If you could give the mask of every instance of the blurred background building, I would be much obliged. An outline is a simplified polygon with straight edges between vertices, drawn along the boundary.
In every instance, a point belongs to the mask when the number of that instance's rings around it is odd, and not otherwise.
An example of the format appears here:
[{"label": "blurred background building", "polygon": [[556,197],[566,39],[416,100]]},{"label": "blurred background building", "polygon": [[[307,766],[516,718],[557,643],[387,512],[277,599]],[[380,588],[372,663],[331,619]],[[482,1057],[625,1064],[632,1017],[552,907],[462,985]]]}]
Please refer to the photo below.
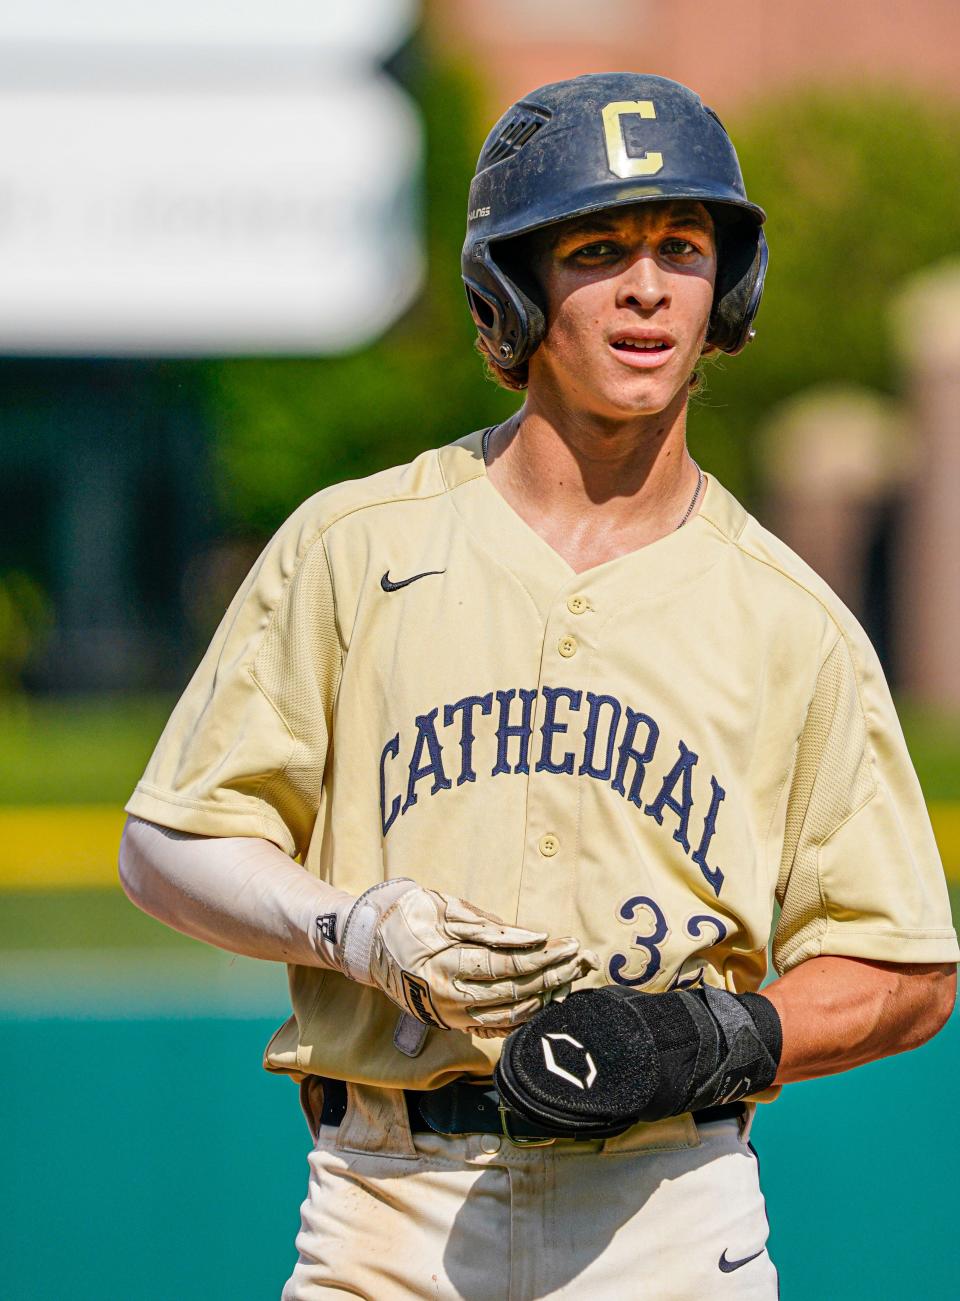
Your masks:
[{"label": "blurred background building", "polygon": [[738,0],[726,5],[704,5],[695,0],[675,0],[667,7],[650,0],[594,0],[589,6],[572,0],[488,0],[482,7],[463,0],[435,4],[429,11],[444,48],[456,58],[471,49],[494,102],[508,104],[536,85],[586,72],[625,68],[654,71],[692,86],[722,113],[797,89],[818,85],[844,92],[869,86],[918,90],[925,96],[958,99],[956,39],[960,20],[952,0],[925,0],[911,8],[853,0],[841,5],[828,0],[808,0],[801,6],[767,0]]},{"label": "blurred background building", "polygon": [[[718,112],[736,140],[750,195],[767,209],[771,262],[756,340],[741,356],[711,363],[688,428],[695,456],[833,585],[865,624],[890,675],[954,891],[960,891],[960,510],[960,7],[952,0],[917,0],[912,6],[829,0],[736,0],[723,6],[646,0],[351,0],[351,4],[240,0],[40,0],[0,13],[0,572],[0,1024],[15,1072],[0,1072],[0,1114],[19,1117],[5,1144],[9,1192],[0,1221],[0,1295],[75,1301],[206,1296],[242,1301],[277,1294],[293,1244],[305,1139],[290,1089],[257,1077],[258,1051],[286,1010],[283,973],[214,952],[165,931],[127,905],[114,880],[122,808],[171,706],[262,543],[300,501],[327,484],[392,465],[508,415],[517,400],[483,381],[458,272],[468,186],[485,131],[508,103],[542,83],[587,71],[632,68],[686,81]],[[905,1183],[941,1193],[892,1206],[888,1196],[889,1098],[923,1092],[910,1059],[787,1092],[757,1128],[791,1146],[790,1170],[764,1164],[786,1299],[823,1295],[809,1234],[844,1226],[831,1245],[831,1297],[915,1295],[918,1258],[931,1296],[951,1293],[952,1190],[936,1156],[960,1139],[953,1117],[912,1113]],[[59,1236],[71,1273],[43,1272],[48,1192],[59,1175],[65,1104],[83,1206]],[[835,1102],[845,1110],[826,1178],[818,1135]],[[960,1067],[960,1034],[954,1025],[933,1047],[945,1073]]]}]

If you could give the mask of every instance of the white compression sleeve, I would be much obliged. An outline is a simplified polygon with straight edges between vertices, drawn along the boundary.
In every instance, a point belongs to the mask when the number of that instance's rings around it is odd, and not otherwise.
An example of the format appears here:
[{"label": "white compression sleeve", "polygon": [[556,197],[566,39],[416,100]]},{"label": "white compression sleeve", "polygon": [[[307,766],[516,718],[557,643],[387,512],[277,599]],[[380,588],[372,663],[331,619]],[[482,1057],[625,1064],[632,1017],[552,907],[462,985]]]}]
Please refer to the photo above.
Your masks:
[{"label": "white compression sleeve", "polygon": [[239,954],[271,961],[341,969],[343,962],[336,948],[347,915],[356,901],[355,897],[315,878],[269,841],[251,837],[202,837],[183,833],[132,816],[127,822],[120,848],[120,879],[127,894],[136,905],[165,924],[193,937]]}]

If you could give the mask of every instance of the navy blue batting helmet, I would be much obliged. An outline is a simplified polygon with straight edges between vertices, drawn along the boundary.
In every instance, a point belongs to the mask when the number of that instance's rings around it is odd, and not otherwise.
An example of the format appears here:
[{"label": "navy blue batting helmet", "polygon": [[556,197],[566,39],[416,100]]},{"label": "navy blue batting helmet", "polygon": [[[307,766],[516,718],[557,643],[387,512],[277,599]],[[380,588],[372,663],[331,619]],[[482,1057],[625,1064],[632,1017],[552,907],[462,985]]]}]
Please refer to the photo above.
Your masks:
[{"label": "navy blue batting helmet", "polygon": [[482,148],[470,190],[467,231],[462,256],[462,273],[474,322],[498,365],[508,370],[525,362],[541,342],[546,326],[537,286],[510,257],[508,240],[567,219],[608,208],[652,200],[687,199],[702,201],[715,221],[719,269],[706,341],[727,353],[738,353],[753,334],[752,324],[760,302],[767,259],[763,209],[748,201],[735,149],[718,116],[690,89],[662,77],[632,73],[589,74],[539,88],[511,107],[494,126]]}]

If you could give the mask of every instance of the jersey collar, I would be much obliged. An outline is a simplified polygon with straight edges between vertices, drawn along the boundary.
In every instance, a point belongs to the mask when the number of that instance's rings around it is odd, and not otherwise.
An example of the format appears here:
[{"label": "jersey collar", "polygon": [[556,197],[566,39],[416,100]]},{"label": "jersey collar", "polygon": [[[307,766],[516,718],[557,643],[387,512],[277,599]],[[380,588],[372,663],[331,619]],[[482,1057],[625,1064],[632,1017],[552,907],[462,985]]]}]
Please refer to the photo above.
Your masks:
[{"label": "jersey collar", "polygon": [[699,511],[681,528],[645,546],[577,574],[561,556],[514,511],[489,480],[482,454],[483,429],[439,450],[440,466],[452,505],[478,545],[496,562],[512,573],[544,612],[561,596],[577,591],[615,599],[619,605],[643,602],[685,589],[715,565],[741,532],[748,517],[741,504],[709,474]]}]

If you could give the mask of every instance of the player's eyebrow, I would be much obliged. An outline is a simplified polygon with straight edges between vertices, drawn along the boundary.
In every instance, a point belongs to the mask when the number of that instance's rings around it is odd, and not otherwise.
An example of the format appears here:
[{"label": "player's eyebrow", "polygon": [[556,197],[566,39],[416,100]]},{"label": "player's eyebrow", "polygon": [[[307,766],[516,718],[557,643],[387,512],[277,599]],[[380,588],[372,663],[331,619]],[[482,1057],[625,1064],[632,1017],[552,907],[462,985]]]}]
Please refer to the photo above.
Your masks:
[{"label": "player's eyebrow", "polygon": [[[570,240],[592,235],[605,235],[618,232],[622,226],[622,217],[619,221],[615,215],[598,214],[589,215],[564,223],[555,233],[551,242],[555,245]],[[663,227],[669,230],[697,230],[708,235],[714,235],[714,226],[709,214],[701,211],[697,205],[680,202],[664,206],[669,209],[663,214]]]},{"label": "player's eyebrow", "polygon": [[668,214],[665,223],[670,229],[696,229],[708,234],[713,234],[714,224],[711,218],[696,207],[689,205],[676,205]]},{"label": "player's eyebrow", "polygon": [[608,218],[599,214],[594,214],[565,223],[555,232],[554,242],[569,238],[575,238],[591,234],[608,234],[618,230],[618,224],[615,219]]}]

